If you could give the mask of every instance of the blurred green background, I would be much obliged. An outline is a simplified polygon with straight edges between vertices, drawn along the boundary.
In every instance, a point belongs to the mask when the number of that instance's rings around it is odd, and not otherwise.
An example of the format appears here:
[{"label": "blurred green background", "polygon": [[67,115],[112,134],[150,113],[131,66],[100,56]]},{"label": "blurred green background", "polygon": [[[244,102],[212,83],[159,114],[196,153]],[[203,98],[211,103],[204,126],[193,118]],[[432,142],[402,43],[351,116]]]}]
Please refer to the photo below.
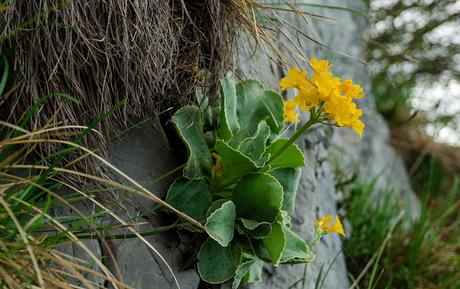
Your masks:
[{"label": "blurred green background", "polygon": [[347,197],[344,205],[353,230],[351,238],[344,243],[348,269],[355,288],[389,288],[460,289],[460,211],[459,190],[460,168],[460,0],[366,0],[369,10],[366,55],[372,77],[372,90],[377,108],[389,125],[392,145],[400,154],[406,165],[412,186],[422,203],[421,218],[409,223],[402,213],[406,209],[402,204],[396,205],[391,202],[392,188],[379,193],[387,195],[380,203],[374,204],[369,197],[375,190],[373,182],[352,182],[344,189]]}]

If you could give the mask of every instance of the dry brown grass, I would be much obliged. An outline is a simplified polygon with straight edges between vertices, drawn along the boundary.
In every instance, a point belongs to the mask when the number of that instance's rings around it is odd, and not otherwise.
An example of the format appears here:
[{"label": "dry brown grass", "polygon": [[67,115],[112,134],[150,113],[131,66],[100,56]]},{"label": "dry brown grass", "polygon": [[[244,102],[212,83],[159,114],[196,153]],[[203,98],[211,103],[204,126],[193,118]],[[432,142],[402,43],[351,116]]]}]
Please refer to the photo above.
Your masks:
[{"label": "dry brown grass", "polygon": [[[0,20],[0,37],[7,38],[1,43],[0,54],[8,56],[14,71],[11,82],[16,81],[18,85],[15,91],[3,102],[1,119],[16,123],[27,109],[44,96],[58,92],[65,93],[78,99],[78,104],[62,97],[51,97],[29,123],[30,129],[48,126],[74,124],[87,125],[122,101],[127,102],[97,126],[97,130],[103,132],[103,138],[94,134],[88,135],[83,144],[100,150],[103,156],[106,152],[105,139],[136,121],[150,117],[163,110],[181,105],[192,100],[196,87],[205,87],[210,96],[216,95],[218,81],[231,66],[230,59],[235,26],[233,14],[234,8],[232,1],[165,1],[117,0],[75,1],[65,4],[52,0],[15,1],[8,10],[3,11]],[[100,173],[100,168],[89,162],[80,163],[80,168],[95,173]],[[46,155],[61,147],[49,146],[42,149],[42,155]],[[61,136],[65,139],[72,140],[73,136]],[[8,37],[14,31],[14,37]],[[27,25],[22,24],[31,19]]]},{"label": "dry brown grass", "polygon": [[[92,195],[66,181],[55,174],[66,175],[76,175],[85,180],[93,180],[108,189],[120,189],[131,194],[136,194],[168,208],[190,222],[202,227],[198,222],[167,204],[154,194],[92,151],[77,144],[56,139],[50,132],[63,133],[68,129],[75,129],[75,127],[63,127],[41,128],[35,131],[28,131],[16,125],[0,121],[1,136],[0,145],[0,288],[131,288],[123,282],[116,265],[115,257],[108,242],[112,233],[122,231],[132,235],[140,240],[165,263],[178,288],[179,284],[172,269],[156,248],[137,231],[138,224],[123,214],[100,202]],[[38,143],[57,143],[75,147],[83,158],[91,155],[103,165],[127,181],[127,185],[67,168],[66,162],[50,167],[37,162],[29,163],[27,155],[37,148]],[[97,240],[107,256],[105,259],[100,256],[81,239],[82,231],[93,240]],[[59,244],[69,244],[81,251],[84,258],[79,259],[60,250]],[[95,218],[82,211],[77,206],[83,202],[94,207],[90,214],[103,211],[103,215]],[[68,215],[56,215],[55,208],[69,208],[72,213]],[[63,217],[76,219],[71,222],[61,222]],[[71,198],[63,194],[63,190],[74,194]],[[102,221],[110,226],[102,228],[98,224]],[[114,263],[113,268],[106,265],[107,260]],[[62,188],[55,191],[56,187]]]}]

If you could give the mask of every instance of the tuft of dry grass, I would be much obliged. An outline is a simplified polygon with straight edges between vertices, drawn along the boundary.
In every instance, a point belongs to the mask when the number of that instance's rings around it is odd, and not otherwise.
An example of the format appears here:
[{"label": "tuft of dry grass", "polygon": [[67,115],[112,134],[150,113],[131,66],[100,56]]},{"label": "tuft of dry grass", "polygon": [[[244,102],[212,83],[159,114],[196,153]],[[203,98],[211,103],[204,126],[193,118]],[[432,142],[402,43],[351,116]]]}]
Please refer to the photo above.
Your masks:
[{"label": "tuft of dry grass", "polygon": [[[28,109],[45,95],[62,92],[75,97],[79,103],[63,98],[50,98],[28,124],[29,130],[52,125],[80,124],[88,126],[95,120],[121,102],[126,103],[96,126],[97,130],[103,132],[103,137],[89,133],[82,144],[99,149],[103,156],[106,152],[105,139],[137,120],[151,117],[159,112],[192,101],[196,87],[205,87],[211,98],[216,95],[218,81],[231,66],[230,57],[234,38],[233,3],[229,1],[185,1],[181,0],[167,1],[131,1],[125,0],[69,1],[40,0],[31,2],[15,1],[0,16],[0,54],[7,56],[14,70],[9,82],[17,84],[16,90],[3,99],[2,119],[15,123]],[[79,166],[97,174],[100,168],[87,161]],[[43,148],[42,156],[58,150],[60,146]],[[62,137],[68,141],[73,137]]]},{"label": "tuft of dry grass", "polygon": [[[116,267],[115,257],[108,243],[113,234],[131,235],[140,240],[165,263],[179,289],[180,285],[172,269],[155,247],[142,236],[143,232],[137,232],[138,223],[99,201],[92,195],[66,181],[57,175],[77,175],[83,179],[96,181],[108,189],[120,189],[153,201],[171,210],[186,220],[202,227],[197,221],[170,206],[118,169],[90,150],[77,144],[56,139],[50,132],[65,133],[66,129],[75,129],[75,127],[55,127],[30,131],[13,124],[1,121],[0,126],[1,137],[0,147],[0,288],[23,288],[31,286],[37,288],[80,288],[75,284],[80,284],[85,288],[131,288],[124,283]],[[42,142],[57,143],[77,148],[82,157],[90,155],[128,181],[129,185],[124,185],[114,181],[67,168],[65,161],[44,165],[40,162],[29,163],[28,155]],[[81,239],[97,240],[103,246],[107,258],[107,262]],[[64,253],[59,247],[63,244],[71,244],[83,253],[84,258],[79,258]],[[89,215],[78,208],[82,202],[95,208]],[[68,208],[74,213],[70,216],[57,214],[56,208]],[[106,265],[110,260],[115,268]],[[65,149],[59,153],[66,154]],[[63,191],[69,192],[63,196]]]}]

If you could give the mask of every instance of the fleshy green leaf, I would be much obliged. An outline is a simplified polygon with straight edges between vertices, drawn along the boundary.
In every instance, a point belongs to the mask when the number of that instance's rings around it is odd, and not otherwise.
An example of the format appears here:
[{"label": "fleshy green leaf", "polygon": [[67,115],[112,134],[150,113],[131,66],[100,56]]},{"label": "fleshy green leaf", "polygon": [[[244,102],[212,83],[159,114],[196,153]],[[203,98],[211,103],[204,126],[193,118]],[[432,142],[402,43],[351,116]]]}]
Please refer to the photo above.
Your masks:
[{"label": "fleshy green leaf", "polygon": [[251,265],[255,264],[255,260],[253,255],[243,253],[239,264],[234,277],[232,285],[232,289],[234,289],[238,288],[246,274],[249,273]]},{"label": "fleshy green leaf", "polygon": [[246,229],[252,230],[256,228],[262,224],[262,222],[260,222],[248,219],[242,218],[241,217],[241,221],[243,225]]},{"label": "fleshy green leaf", "polygon": [[217,175],[214,177],[213,184],[214,191],[218,191],[234,183],[244,175],[255,170],[256,168],[254,162],[244,155],[221,140],[218,140],[216,144],[215,149],[219,155],[221,159],[222,173],[220,176]]},{"label": "fleshy green leaf", "polygon": [[233,78],[229,77],[220,81],[221,112],[220,115],[220,124],[218,133],[220,138],[227,142],[239,129],[238,119],[237,114],[237,99],[235,85]]},{"label": "fleshy green leaf", "polygon": [[243,225],[246,230],[246,233],[250,235],[253,238],[258,239],[263,238],[269,235],[271,231],[271,224],[267,222],[259,222],[252,220],[242,218],[241,221]]},{"label": "fleshy green leaf", "polygon": [[222,283],[230,279],[234,275],[237,268],[237,265],[233,257],[231,249],[229,246],[225,247],[220,246],[217,242],[210,238],[208,238],[204,243],[200,249],[198,256],[198,271],[201,278],[206,282],[213,284],[217,284]]},{"label": "fleshy green leaf", "polygon": [[282,203],[283,192],[282,187],[278,181],[273,176],[263,173],[254,173],[245,176],[240,180],[234,189],[233,194],[233,200],[236,206],[237,216],[243,218],[261,222],[272,222],[276,220],[280,210]]},{"label": "fleshy green leaf", "polygon": [[213,164],[209,149],[203,135],[203,122],[201,117],[201,113],[198,107],[194,106],[185,106],[176,112],[172,118],[172,120],[180,136],[187,146],[189,156],[186,167],[184,169],[183,175],[190,179],[197,179],[210,176]]},{"label": "fleshy green leaf", "polygon": [[260,83],[254,80],[249,80],[238,83],[236,86],[237,108],[237,113],[240,129],[234,137],[237,144],[245,138],[252,136],[256,132],[258,124],[263,120],[265,120],[270,128],[271,132],[277,134],[284,128],[283,109],[283,99],[276,91],[265,89]]},{"label": "fleshy green leaf", "polygon": [[286,244],[283,252],[281,258],[280,263],[301,263],[310,262],[314,260],[315,256],[306,243],[302,238],[285,226],[282,226],[283,233],[286,240]]},{"label": "fleshy green leaf", "polygon": [[[305,162],[304,157],[300,149],[295,144],[291,144],[283,153],[270,163],[270,168],[296,168],[304,166]],[[288,139],[278,139],[267,148],[266,152],[272,155],[279,151],[283,146],[283,145],[287,143]]]},{"label": "fleshy green leaf", "polygon": [[262,279],[262,274],[263,262],[256,256],[252,254],[248,253],[242,253],[241,256],[240,263],[237,269],[232,285],[232,289],[236,289],[241,284],[245,284],[255,282],[260,282]]},{"label": "fleshy green leaf", "polygon": [[279,264],[286,244],[286,240],[282,226],[276,222],[272,224],[272,230],[270,234],[266,238],[262,239],[262,243],[268,253],[271,261],[275,266]]},{"label": "fleshy green leaf", "polygon": [[262,239],[268,236],[271,232],[272,228],[270,223],[262,223],[260,226],[252,230],[246,232],[249,236],[255,239]]},{"label": "fleshy green leaf", "polygon": [[282,209],[290,213],[294,212],[295,206],[295,200],[301,173],[301,169],[299,168],[295,169],[291,168],[282,168],[276,169],[269,173],[279,181],[283,188],[284,193],[283,196],[283,202]]},{"label": "fleshy green leaf", "polygon": [[233,238],[234,232],[236,214],[235,210],[235,206],[232,201],[227,201],[218,208],[208,217],[206,222],[205,229],[209,236],[219,243],[221,246],[226,247]]},{"label": "fleshy green leaf", "polygon": [[243,284],[246,284],[256,282],[262,282],[263,261],[259,259],[256,256],[255,262],[250,266],[249,271],[245,276],[242,281]]},{"label": "fleshy green leaf", "polygon": [[206,217],[209,217],[212,213],[223,205],[227,200],[223,199],[219,199],[217,200],[211,204],[211,205],[208,209],[206,215]]},{"label": "fleshy green leaf", "polygon": [[287,227],[290,228],[291,224],[291,218],[288,213],[287,211],[283,210],[282,209],[278,218],[278,222]]},{"label": "fleshy green leaf", "polygon": [[208,125],[212,125],[213,119],[212,111],[212,107],[209,103],[209,100],[207,96],[203,93],[203,89],[199,87],[196,91],[195,95],[197,103],[201,112],[204,122],[204,124]]},{"label": "fleshy green leaf", "polygon": [[174,182],[170,187],[165,201],[177,209],[185,213],[196,220],[204,220],[206,217],[206,211],[212,203],[212,198],[207,181],[203,179],[196,180],[192,180],[182,177]]},{"label": "fleshy green leaf", "polygon": [[256,133],[251,137],[244,139],[239,146],[238,149],[241,153],[248,157],[255,163],[260,167],[262,167],[268,158],[260,159],[265,152],[266,148],[266,143],[270,135],[270,129],[266,122],[262,121],[258,125]]},{"label": "fleshy green leaf", "polygon": [[315,256],[314,255],[304,240],[299,236],[293,232],[286,226],[277,222],[272,224],[272,232],[266,238],[262,239],[254,245],[257,255],[261,258],[268,261],[269,260],[275,265],[283,263],[289,263],[289,264],[310,262],[314,260]]}]

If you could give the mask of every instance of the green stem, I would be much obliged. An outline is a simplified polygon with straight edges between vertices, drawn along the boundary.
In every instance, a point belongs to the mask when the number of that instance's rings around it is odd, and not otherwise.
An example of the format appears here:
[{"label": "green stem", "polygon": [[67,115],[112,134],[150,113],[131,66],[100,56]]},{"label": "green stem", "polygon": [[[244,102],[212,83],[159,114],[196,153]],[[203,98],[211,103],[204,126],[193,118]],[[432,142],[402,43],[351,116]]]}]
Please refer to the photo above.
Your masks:
[{"label": "green stem", "polygon": [[310,244],[310,247],[315,247],[318,243],[323,235],[322,233],[317,230],[315,238]]},{"label": "green stem", "polygon": [[282,155],[287,148],[292,144],[300,137],[312,126],[317,123],[318,119],[315,111],[313,111],[310,118],[308,122],[303,125],[300,129],[296,131],[294,135],[292,135],[284,145],[275,153],[270,157],[270,159],[267,164],[268,165]]}]

